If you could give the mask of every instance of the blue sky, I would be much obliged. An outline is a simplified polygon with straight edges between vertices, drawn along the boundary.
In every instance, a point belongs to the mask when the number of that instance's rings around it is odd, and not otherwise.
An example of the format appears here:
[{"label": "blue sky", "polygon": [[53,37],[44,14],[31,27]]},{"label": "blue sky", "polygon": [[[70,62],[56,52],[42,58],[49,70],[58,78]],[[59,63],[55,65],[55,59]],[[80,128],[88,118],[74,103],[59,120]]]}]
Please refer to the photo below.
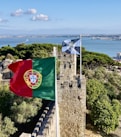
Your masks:
[{"label": "blue sky", "polygon": [[67,0],[10,0],[3,0],[0,4],[0,35],[5,34],[121,34],[121,0]]}]

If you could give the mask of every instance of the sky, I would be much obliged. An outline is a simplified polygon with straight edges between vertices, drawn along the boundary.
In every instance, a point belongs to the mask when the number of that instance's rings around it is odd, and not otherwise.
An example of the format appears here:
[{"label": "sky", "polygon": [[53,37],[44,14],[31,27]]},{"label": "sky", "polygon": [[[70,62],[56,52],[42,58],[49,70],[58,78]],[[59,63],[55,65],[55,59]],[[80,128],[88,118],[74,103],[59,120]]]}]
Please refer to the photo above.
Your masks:
[{"label": "sky", "polygon": [[0,35],[7,34],[121,34],[121,0],[67,0],[10,0],[4,0],[0,2]]}]

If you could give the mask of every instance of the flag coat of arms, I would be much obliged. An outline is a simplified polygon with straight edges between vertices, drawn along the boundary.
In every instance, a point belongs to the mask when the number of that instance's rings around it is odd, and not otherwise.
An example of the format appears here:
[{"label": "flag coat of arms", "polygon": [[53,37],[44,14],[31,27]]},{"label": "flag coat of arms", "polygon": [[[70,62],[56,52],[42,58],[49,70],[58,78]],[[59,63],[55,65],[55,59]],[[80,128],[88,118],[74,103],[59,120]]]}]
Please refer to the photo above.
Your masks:
[{"label": "flag coat of arms", "polygon": [[69,54],[76,54],[80,55],[80,38],[76,38],[78,39],[68,39],[63,41],[62,44],[62,52],[65,52]]},{"label": "flag coat of arms", "polygon": [[25,60],[16,62],[9,65],[8,67],[14,74],[10,81],[10,90],[16,94],[17,95],[27,97],[37,97],[48,100],[55,100],[55,57],[49,57],[51,58],[46,58],[29,60]]}]

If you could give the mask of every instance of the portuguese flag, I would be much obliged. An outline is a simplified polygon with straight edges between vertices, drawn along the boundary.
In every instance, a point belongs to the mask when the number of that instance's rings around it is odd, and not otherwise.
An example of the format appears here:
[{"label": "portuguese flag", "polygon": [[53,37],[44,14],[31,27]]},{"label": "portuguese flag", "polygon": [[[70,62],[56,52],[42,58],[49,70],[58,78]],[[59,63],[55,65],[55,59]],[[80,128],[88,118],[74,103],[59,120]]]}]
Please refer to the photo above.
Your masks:
[{"label": "portuguese flag", "polygon": [[26,97],[37,97],[48,100],[55,100],[55,57],[52,57],[48,58],[36,59],[30,60],[32,59],[20,61],[10,64],[8,67],[14,74],[10,81],[10,90],[16,94],[16,95]]}]

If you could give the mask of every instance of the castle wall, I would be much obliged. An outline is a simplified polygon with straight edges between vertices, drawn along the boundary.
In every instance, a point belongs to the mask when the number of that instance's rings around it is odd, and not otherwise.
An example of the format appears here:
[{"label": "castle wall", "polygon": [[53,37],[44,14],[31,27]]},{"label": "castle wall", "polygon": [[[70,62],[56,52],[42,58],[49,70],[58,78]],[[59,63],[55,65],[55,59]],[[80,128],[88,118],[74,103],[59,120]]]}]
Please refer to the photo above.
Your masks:
[{"label": "castle wall", "polygon": [[[86,114],[86,81],[84,75],[81,80],[80,82],[80,76],[75,76],[74,68],[75,68],[74,56],[66,54],[66,56],[60,56],[60,62],[61,60],[60,67],[60,80],[57,81],[58,97],[59,108],[60,122],[60,137],[84,137],[85,132]],[[73,66],[71,68],[67,65],[70,64]],[[67,68],[64,68],[65,63]]]},{"label": "castle wall", "polygon": [[76,81],[72,82],[73,86],[74,87],[70,87],[69,84],[69,83],[67,80],[62,86],[60,81],[58,81],[58,94],[59,98],[58,99],[59,103],[59,107],[60,113],[59,111],[60,119],[60,137],[84,137],[85,125],[86,121],[85,117],[87,116],[85,115],[86,109],[86,94],[85,81],[86,83],[84,76],[82,80],[83,81],[81,87],[77,87]]}]

